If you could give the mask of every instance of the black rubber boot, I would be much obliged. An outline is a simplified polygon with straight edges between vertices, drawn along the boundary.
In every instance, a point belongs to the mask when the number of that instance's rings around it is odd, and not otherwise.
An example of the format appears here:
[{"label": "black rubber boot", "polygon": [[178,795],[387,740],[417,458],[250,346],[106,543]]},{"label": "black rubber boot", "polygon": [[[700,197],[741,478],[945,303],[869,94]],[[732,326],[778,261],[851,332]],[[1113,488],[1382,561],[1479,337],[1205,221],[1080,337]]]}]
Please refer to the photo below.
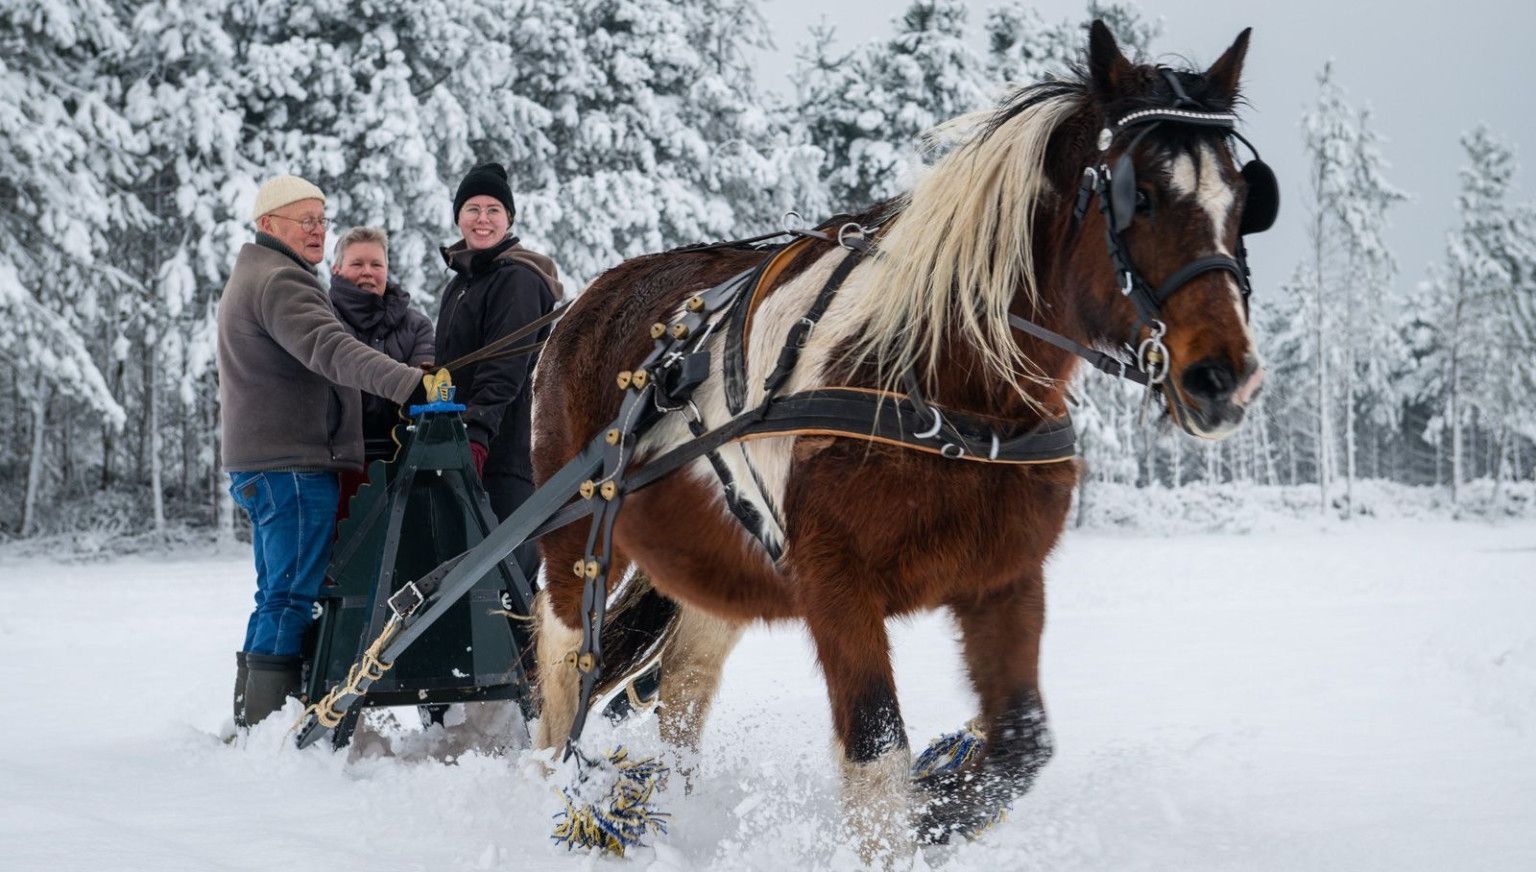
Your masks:
[{"label": "black rubber boot", "polygon": [[659,660],[630,681],[623,692],[613,697],[604,711],[604,716],[613,723],[617,723],[634,714],[645,709],[657,701],[661,676],[661,666]]},{"label": "black rubber boot", "polygon": [[237,665],[237,673],[233,693],[233,712],[235,725],[241,729],[249,726],[245,721],[244,702],[248,671],[246,660],[246,652],[240,651],[236,652]]},{"label": "black rubber boot", "polygon": [[244,694],[243,725],[254,726],[271,714],[281,709],[287,697],[298,695],[301,689],[302,669],[302,658],[298,656],[281,656],[247,653],[245,657],[247,672]]}]

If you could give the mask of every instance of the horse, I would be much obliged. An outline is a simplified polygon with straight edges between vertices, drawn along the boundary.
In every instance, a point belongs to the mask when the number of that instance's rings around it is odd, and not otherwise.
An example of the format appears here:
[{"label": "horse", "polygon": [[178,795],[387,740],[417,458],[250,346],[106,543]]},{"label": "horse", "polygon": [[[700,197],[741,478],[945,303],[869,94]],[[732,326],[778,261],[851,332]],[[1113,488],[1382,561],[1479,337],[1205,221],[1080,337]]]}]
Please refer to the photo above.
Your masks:
[{"label": "horse", "polygon": [[[1255,201],[1263,182],[1236,162],[1231,128],[1199,120],[1232,117],[1249,40],[1248,29],[1204,72],[1134,64],[1101,21],[1092,23],[1084,61],[1069,76],[1018,89],[994,108],[952,123],[959,143],[935,160],[906,195],[859,213],[839,232],[808,241],[782,267],[754,311],[744,338],[748,404],[757,403],[787,336],[844,259],[846,237],[866,231],[872,253],[852,268],[808,337],[785,391],[842,385],[889,396],[920,389],[930,402],[1012,431],[1067,417],[1067,386],[1080,362],[1072,347],[1141,348],[1141,362],[1155,369],[1162,413],[1194,437],[1220,440],[1235,431],[1263,376],[1247,316],[1247,279],[1240,232],[1274,205]],[[1028,790],[1053,752],[1038,670],[1046,601],[1042,566],[1062,534],[1079,471],[1075,460],[990,464],[847,434],[799,433],[734,442],[718,452],[759,529],[748,529],[730,509],[719,473],[701,458],[631,495],[613,527],[610,586],[629,571],[609,626],[661,642],[658,717],[663,739],[691,760],[728,652],[751,622],[801,620],[807,626],[826,685],[841,762],[841,791],[847,830],[865,860],[891,862],[923,844],[978,832]],[[574,303],[544,345],[535,373],[534,462],[542,483],[615,419],[623,392],[613,387],[653,346],[647,327],[675,316],[694,295],[760,263],[769,254],[749,247],[715,246],[639,256],[604,272]],[[916,778],[893,679],[886,619],[946,608],[957,622],[984,745],[963,767]],[[588,534],[577,525],[552,532],[540,541],[548,576],[536,606],[540,748],[563,742],[578,716],[578,673],[570,664],[582,639],[582,580],[558,569],[581,564]],[[723,385],[727,335],[709,336],[710,373],[691,398],[704,427],[731,418]],[[667,415],[638,442],[637,464],[693,438],[682,415]],[[1126,271],[1158,288],[1154,319],[1128,293]],[[1021,318],[1070,341],[1053,343],[1013,328]],[[1116,122],[1145,116],[1162,120],[1119,133]],[[609,661],[608,686],[637,664]],[[1188,253],[1208,253],[1192,270]]]}]

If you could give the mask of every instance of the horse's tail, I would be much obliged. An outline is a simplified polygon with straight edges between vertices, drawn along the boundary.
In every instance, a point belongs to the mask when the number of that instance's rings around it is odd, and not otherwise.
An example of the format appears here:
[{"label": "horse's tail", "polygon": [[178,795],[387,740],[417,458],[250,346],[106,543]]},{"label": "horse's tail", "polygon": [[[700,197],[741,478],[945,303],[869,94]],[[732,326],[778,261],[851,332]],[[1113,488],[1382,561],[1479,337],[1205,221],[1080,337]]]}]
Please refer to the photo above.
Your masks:
[{"label": "horse's tail", "polygon": [[595,697],[599,699],[634,679],[656,660],[665,645],[676,633],[680,611],[677,602],[656,591],[645,573],[637,567],[608,607],[602,634],[603,666]]}]

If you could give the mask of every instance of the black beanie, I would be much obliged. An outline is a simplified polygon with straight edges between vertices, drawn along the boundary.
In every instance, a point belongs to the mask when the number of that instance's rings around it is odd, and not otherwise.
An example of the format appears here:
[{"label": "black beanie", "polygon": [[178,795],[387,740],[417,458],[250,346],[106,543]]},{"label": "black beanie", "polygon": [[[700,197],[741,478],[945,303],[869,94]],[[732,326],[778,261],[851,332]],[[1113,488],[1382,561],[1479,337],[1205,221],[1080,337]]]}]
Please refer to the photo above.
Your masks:
[{"label": "black beanie", "polygon": [[500,163],[486,162],[474,166],[466,175],[459,185],[455,194],[453,204],[453,222],[457,224],[460,212],[465,202],[474,196],[485,195],[490,196],[501,202],[507,210],[509,225],[515,214],[515,207],[506,169]]}]

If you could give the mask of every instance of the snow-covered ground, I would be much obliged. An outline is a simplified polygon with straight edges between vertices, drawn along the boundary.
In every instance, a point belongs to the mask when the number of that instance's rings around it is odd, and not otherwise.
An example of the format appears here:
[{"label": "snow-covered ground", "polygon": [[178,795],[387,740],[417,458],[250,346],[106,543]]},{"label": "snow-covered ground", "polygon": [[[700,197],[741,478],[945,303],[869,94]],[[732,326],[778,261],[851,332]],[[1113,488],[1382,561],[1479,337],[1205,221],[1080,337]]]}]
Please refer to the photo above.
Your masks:
[{"label": "snow-covered ground", "polygon": [[[1363,521],[1245,535],[1132,536],[1100,532],[1071,534],[1051,565],[1043,682],[1059,751],[1032,793],[980,841],[926,852],[918,869],[1527,870],[1536,868],[1536,522]],[[292,750],[275,720],[232,748],[216,737],[227,724],[234,651],[253,582],[246,553],[77,564],[0,557],[0,870],[423,870],[496,869],[789,870],[857,867],[835,840],[836,790],[825,697],[804,632],[789,626],[752,632],[731,660],[693,795],[670,792],[671,834],[620,862],[567,854],[546,839],[557,799],[527,757],[464,756],[449,762],[419,755],[347,762],[345,754]],[[898,677],[914,747],[958,726],[972,714],[947,620],[931,615],[894,628]],[[595,745],[618,739],[648,750],[657,747],[653,721],[594,729]]]}]

